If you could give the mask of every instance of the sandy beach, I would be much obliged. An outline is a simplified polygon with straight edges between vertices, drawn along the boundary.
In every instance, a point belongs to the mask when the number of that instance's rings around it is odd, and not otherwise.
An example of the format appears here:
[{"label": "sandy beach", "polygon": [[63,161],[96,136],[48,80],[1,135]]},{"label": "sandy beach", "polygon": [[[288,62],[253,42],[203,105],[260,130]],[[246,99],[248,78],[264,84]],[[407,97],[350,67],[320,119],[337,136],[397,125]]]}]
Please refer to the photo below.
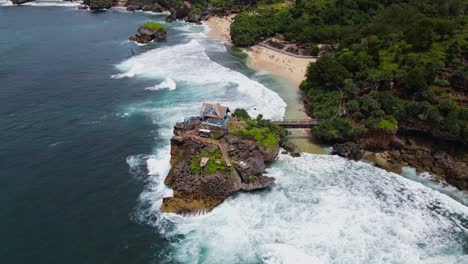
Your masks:
[{"label": "sandy beach", "polygon": [[[257,70],[263,70],[277,75],[286,79],[296,86],[298,87],[300,83],[304,80],[307,68],[310,62],[315,62],[316,59],[300,58],[281,53],[277,51],[256,45],[249,49],[250,53],[248,64],[251,67]],[[211,38],[226,42],[231,42],[230,33],[230,26],[232,23],[235,15],[231,15],[226,17],[212,17],[203,23],[208,26],[209,29],[207,35]]]},{"label": "sandy beach", "polygon": [[211,38],[219,40],[223,42],[231,42],[230,33],[230,26],[232,23],[235,16],[236,15],[228,15],[230,16],[223,17],[219,17],[215,16],[208,19],[208,20],[204,21],[204,24],[208,26],[209,30],[208,29],[207,35]]},{"label": "sandy beach", "polygon": [[305,78],[306,71],[309,64],[316,61],[316,59],[308,58],[299,58],[285,54],[281,53],[277,51],[260,46],[257,45],[250,48],[251,54],[249,61],[249,65],[254,68],[267,71],[280,76],[290,81],[298,87]]}]

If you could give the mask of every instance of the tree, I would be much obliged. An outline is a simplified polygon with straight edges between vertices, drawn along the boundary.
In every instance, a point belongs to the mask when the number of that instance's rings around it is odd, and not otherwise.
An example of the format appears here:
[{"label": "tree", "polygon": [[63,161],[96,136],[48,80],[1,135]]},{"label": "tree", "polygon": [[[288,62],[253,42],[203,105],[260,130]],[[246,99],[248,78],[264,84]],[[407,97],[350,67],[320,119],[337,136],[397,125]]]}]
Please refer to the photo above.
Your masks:
[{"label": "tree", "polygon": [[411,26],[406,35],[408,42],[413,45],[416,50],[428,50],[431,46],[433,42],[434,38],[433,26],[432,22],[428,19],[424,19]]},{"label": "tree", "polygon": [[311,63],[308,68],[307,73],[307,78],[308,82],[315,86],[322,87],[329,90],[340,88],[342,85],[344,80],[351,77],[351,75],[345,67],[337,61],[335,57],[331,55],[325,55],[318,59],[316,63]]},{"label": "tree", "polygon": [[426,79],[426,73],[423,67],[417,67],[412,70],[409,71],[404,77],[402,81],[402,83],[405,89],[404,91],[408,96],[419,97],[422,93],[424,91],[428,89],[428,85]]},{"label": "tree", "polygon": [[250,118],[249,114],[248,113],[245,109],[241,108],[237,108],[232,115],[233,117],[242,119],[247,120],[251,119]]}]

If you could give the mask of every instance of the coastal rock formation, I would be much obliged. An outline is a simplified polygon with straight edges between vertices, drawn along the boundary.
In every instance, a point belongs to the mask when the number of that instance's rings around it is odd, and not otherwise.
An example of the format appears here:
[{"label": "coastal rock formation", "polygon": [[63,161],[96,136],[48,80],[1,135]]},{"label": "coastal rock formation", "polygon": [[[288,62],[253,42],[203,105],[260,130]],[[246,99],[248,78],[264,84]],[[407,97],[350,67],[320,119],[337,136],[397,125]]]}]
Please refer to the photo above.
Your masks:
[{"label": "coastal rock formation", "polygon": [[348,159],[356,160],[360,160],[362,156],[363,152],[362,148],[355,143],[349,142],[341,144],[335,144],[333,147],[332,153],[330,154],[338,155],[344,157]]},{"label": "coastal rock formation", "polygon": [[112,7],[113,5],[113,0],[84,0],[83,3],[85,5],[89,6],[89,9],[92,10],[108,9]]},{"label": "coastal rock formation", "polygon": [[[462,190],[468,189],[468,166],[466,162],[449,153],[450,147],[450,142],[441,142],[439,147],[433,143],[437,141],[432,137],[428,138],[415,137],[417,136],[402,138],[396,136],[390,137],[379,137],[384,140],[379,145],[376,139],[372,147],[378,145],[388,147],[385,149],[371,149],[365,144],[369,142],[369,138],[359,144],[354,143],[334,144],[332,154],[336,154],[349,159],[358,160],[363,159],[372,162],[378,167],[394,173],[401,173],[403,166],[410,166],[415,168],[419,172],[428,172],[436,175],[436,180],[441,181],[445,181]],[[440,146],[444,146],[448,148],[443,150]]]},{"label": "coastal rock formation", "polygon": [[35,1],[33,0],[11,0],[13,4],[18,5],[25,3]]},{"label": "coastal rock formation", "polygon": [[173,197],[164,197],[161,211],[183,214],[190,213],[206,212],[223,202],[229,196],[239,191],[251,191],[274,186],[274,178],[263,175],[267,164],[275,159],[279,151],[279,141],[272,146],[266,147],[254,139],[244,137],[231,133],[220,127],[210,127],[211,137],[202,137],[196,134],[200,128],[200,124],[196,122],[185,122],[177,124],[174,128],[174,135],[171,141],[171,169],[164,182],[173,188]]},{"label": "coastal rock formation", "polygon": [[153,22],[150,22],[145,24],[138,29],[138,34],[137,34],[133,36],[129,37],[129,40],[138,42],[139,43],[144,44],[148,43],[152,41],[159,42],[166,38],[166,30],[161,24]]}]

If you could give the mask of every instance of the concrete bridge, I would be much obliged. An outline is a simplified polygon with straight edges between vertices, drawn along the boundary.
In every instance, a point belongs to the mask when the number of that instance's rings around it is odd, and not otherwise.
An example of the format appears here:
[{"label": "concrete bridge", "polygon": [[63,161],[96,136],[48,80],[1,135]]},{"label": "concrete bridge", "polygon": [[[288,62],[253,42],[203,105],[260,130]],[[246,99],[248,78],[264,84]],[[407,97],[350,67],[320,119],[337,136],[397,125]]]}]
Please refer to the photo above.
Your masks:
[{"label": "concrete bridge", "polygon": [[272,123],[285,128],[309,128],[313,126],[321,124],[320,123],[320,121],[316,119],[284,119],[286,120],[277,121],[273,121]]}]

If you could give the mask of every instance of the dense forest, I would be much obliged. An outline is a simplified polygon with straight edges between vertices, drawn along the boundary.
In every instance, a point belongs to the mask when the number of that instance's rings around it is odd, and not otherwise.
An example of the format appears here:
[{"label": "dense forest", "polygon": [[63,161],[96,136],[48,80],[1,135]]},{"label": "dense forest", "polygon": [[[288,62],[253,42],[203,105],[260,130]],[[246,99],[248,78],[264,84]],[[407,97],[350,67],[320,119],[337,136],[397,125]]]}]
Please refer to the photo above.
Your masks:
[{"label": "dense forest", "polygon": [[[231,28],[231,34],[234,45],[249,46],[275,34],[282,34],[286,40],[298,43],[327,44],[332,49],[319,58],[317,62],[309,66],[306,79],[300,86],[307,96],[310,113],[313,117],[324,120],[320,126],[314,128],[314,134],[324,140],[339,142],[354,141],[373,131],[395,133],[400,126],[415,127],[462,142],[468,142],[468,54],[466,18],[468,3],[463,0],[299,0],[292,2],[261,0],[238,14]],[[231,1],[221,1],[224,5],[235,4]]]}]

